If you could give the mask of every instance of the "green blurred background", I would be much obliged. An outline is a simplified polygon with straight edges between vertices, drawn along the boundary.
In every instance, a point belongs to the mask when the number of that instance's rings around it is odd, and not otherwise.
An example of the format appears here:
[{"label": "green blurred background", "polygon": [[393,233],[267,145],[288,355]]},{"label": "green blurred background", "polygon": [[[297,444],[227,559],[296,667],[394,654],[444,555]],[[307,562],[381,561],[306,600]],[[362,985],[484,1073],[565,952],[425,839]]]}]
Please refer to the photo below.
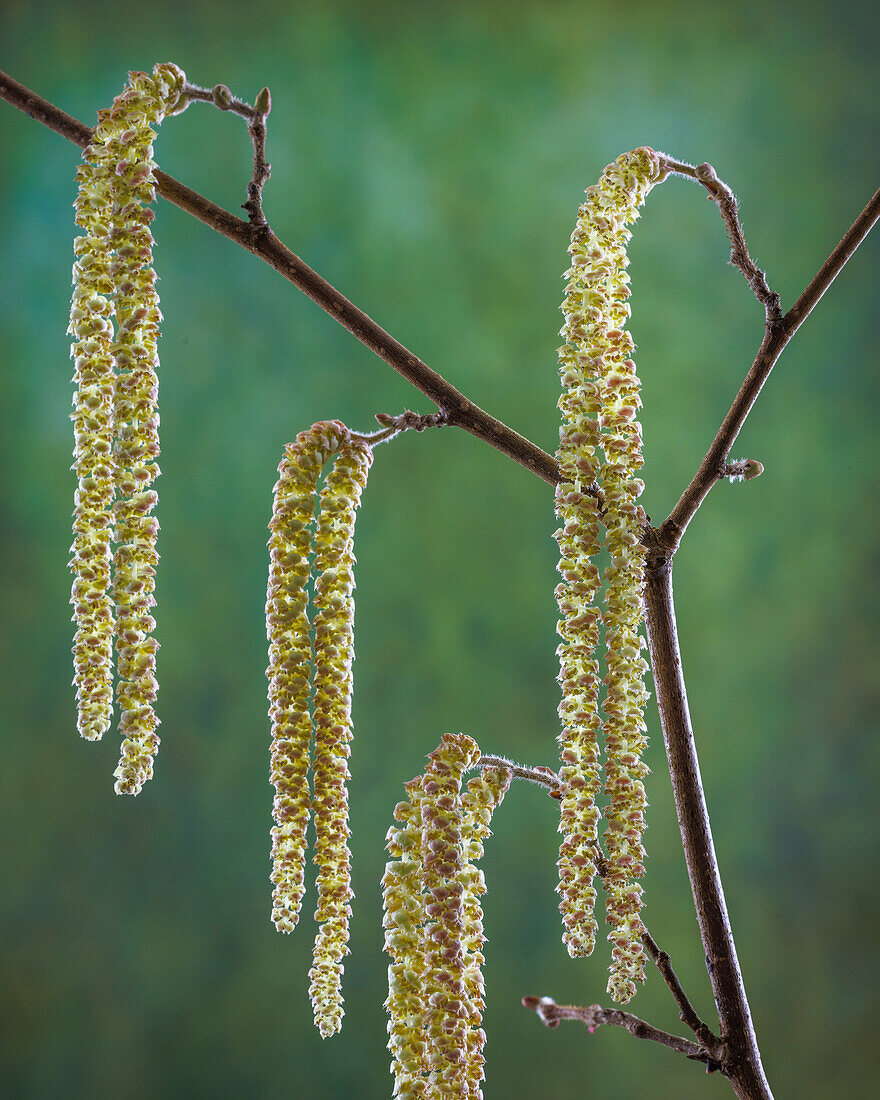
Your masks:
[{"label": "green blurred background", "polygon": [[[69,650],[70,395],[67,327],[76,148],[0,103],[0,392],[2,396],[2,657],[0,1090],[12,1097],[389,1097],[379,890],[385,831],[402,788],[446,729],[470,732],[486,751],[552,764],[556,731],[554,522],[549,487],[473,438],[451,429],[404,437],[378,451],[358,524],[358,613],[352,800],[356,902],[343,1034],[323,1043],[313,1029],[306,995],[312,920],[287,939],[269,924],[267,736],[263,608],[271,485],[284,442],[320,417],[369,428],[373,412],[433,407],[265,265],[162,201],[155,228],[165,326],[162,342],[159,622],[162,742],[156,778],[135,802],[113,796],[116,736],[95,747],[76,739]],[[127,70],[173,59],[199,84],[222,81],[250,100],[265,83],[273,90],[267,215],[280,238],[473,399],[551,451],[557,433],[555,354],[566,245],[582,190],[617,153],[645,143],[694,162],[709,159],[738,192],[751,250],[789,306],[877,186],[880,108],[876,4],[449,3],[149,3],[3,3],[1,66],[87,123],[121,88]],[[779,1097],[867,1096],[878,1073],[876,777],[878,773],[877,301],[880,237],[854,257],[781,361],[733,453],[761,459],[767,471],[757,483],[716,488],[688,532],[675,568],[682,647],[717,846],[766,1067]],[[525,992],[582,1004],[604,999],[606,952],[572,963],[561,946],[555,902],[555,805],[536,788],[516,787],[499,813],[487,855],[487,1096],[726,1097],[728,1086],[692,1062],[614,1029],[544,1028],[518,1004]],[[695,468],[740,382],[760,337],[761,311],[732,267],[716,210],[691,183],[675,179],[653,192],[633,242],[634,331],[644,383],[647,510],[662,520]],[[712,1013],[653,702],[646,919],[702,1013]],[[232,210],[243,201],[250,149],[241,121],[199,104],[164,126],[156,148],[160,166]],[[653,973],[632,1008],[656,1024],[681,1031],[669,994]]]}]

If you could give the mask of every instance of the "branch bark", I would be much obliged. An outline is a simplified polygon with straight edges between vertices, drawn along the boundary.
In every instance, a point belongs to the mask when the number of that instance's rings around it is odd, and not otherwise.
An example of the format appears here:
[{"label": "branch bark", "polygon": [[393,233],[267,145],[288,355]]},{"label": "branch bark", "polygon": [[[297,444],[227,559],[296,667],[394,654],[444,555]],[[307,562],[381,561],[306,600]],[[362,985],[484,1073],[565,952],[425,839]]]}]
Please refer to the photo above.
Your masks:
[{"label": "branch bark", "polygon": [[653,675],[684,852],[712,989],[719,1017],[724,1054],[721,1068],[741,1100],[773,1100],[764,1074],[719,873],[689,711],[678,642],[673,601],[671,557],[661,555],[648,563],[645,574],[645,615]]},{"label": "branch bark", "polygon": [[724,468],[731,449],[767,379],[785,347],[880,217],[880,189],[878,189],[789,311],[779,320],[768,319],[763,339],[750,369],[742,385],[698,470],[661,528],[659,533],[660,543],[674,552],[688,524],[711,488],[724,475]]}]

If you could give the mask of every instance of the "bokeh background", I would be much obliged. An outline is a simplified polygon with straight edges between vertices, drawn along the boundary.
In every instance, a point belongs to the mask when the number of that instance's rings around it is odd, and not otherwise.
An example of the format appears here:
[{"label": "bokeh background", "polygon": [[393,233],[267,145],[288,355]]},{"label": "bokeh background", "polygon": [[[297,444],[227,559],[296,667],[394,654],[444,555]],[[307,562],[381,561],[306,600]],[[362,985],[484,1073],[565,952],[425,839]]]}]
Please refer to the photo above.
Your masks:
[{"label": "bokeh background", "polygon": [[[373,412],[433,407],[266,266],[163,201],[155,225],[163,311],[159,601],[161,750],[155,779],[135,802],[112,794],[117,737],[89,746],[76,738],[69,652],[70,374],[67,327],[76,148],[0,103],[0,308],[2,647],[0,1090],[8,1097],[388,1097],[379,885],[392,806],[445,730],[465,730],[487,751],[551,765],[556,731],[554,521],[549,487],[484,445],[454,429],[407,436],[378,451],[359,520],[353,817],[356,902],[343,1034],[323,1043],[312,1027],[307,996],[311,917],[288,939],[269,924],[267,735],[264,670],[265,537],[274,473],[284,443],[319,417],[369,428]],[[262,3],[5,3],[0,18],[3,68],[86,123],[121,89],[127,70],[174,59],[201,85],[222,81],[247,98],[271,86],[269,218],[280,238],[473,399],[551,451],[557,433],[555,353],[566,246],[581,192],[619,152],[647,143],[693,162],[709,159],[738,192],[751,250],[789,306],[877,186],[880,109],[876,4],[655,3]],[[878,523],[878,237],[856,255],[782,358],[734,451],[765,463],[758,482],[714,489],[675,559],[680,637],[717,846],[767,1072],[780,1097],[867,1096],[880,1068],[877,1029]],[[561,946],[555,901],[555,805],[536,788],[517,786],[499,812],[487,854],[487,1096],[726,1097],[728,1086],[692,1062],[614,1029],[544,1028],[518,1002],[526,992],[584,1004],[605,998],[606,952],[572,963]],[[632,245],[633,327],[645,396],[646,509],[660,521],[692,474],[739,384],[760,338],[762,313],[732,267],[716,210],[693,184],[675,179],[653,193]],[[702,1013],[714,1021],[653,702],[646,919]],[[241,121],[199,104],[163,127],[156,156],[165,169],[233,211],[243,200],[251,150]],[[681,1030],[668,992],[654,973],[631,1007],[657,1025]]]}]

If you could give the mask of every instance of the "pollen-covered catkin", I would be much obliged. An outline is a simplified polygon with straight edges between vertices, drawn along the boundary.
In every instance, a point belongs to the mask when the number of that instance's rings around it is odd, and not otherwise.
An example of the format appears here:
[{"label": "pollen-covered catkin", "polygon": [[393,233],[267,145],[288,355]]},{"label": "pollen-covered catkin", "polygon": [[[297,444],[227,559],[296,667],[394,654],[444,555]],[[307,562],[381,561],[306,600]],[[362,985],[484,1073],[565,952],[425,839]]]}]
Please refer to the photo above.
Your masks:
[{"label": "pollen-covered catkin", "polygon": [[[117,793],[137,794],[151,773],[158,740],[152,704],[156,697],[154,623],[152,613],[158,524],[151,514],[157,495],[149,487],[157,475],[156,348],[160,315],[154,285],[149,203],[154,199],[153,125],[186,106],[184,73],[172,64],[159,64],[151,74],[131,73],[128,85],[109,110],[102,111],[78,173],[77,223],[86,231],[75,243],[74,290],[71,317],[75,366],[75,465],[79,481],[76,497],[72,600],[77,626],[74,653],[80,733],[95,740],[108,728],[112,707],[112,665],[113,603],[118,656],[121,758],[115,774]],[[111,528],[116,547],[112,586],[109,569]],[[115,312],[117,328],[114,338],[111,317]]]},{"label": "pollen-covered catkin", "polygon": [[306,832],[310,811],[308,776],[313,725],[310,709],[313,652],[309,629],[307,586],[311,571],[311,527],[314,517],[317,484],[324,465],[350,433],[339,421],[318,422],[287,446],[278,468],[269,538],[270,563],[266,607],[266,627],[269,644],[268,689],[271,730],[270,769],[274,789],[271,880],[274,885],[272,919],[279,932],[292,932],[297,922],[303,897]]},{"label": "pollen-covered catkin", "polygon": [[487,892],[483,871],[474,865],[484,854],[483,842],[490,834],[491,816],[510,787],[513,774],[506,768],[486,767],[477,778],[470,780],[461,798],[464,865],[460,876],[464,890],[462,904],[464,967],[463,984],[467,1023],[465,1051],[467,1096],[476,1099],[481,1096],[480,1084],[484,1078],[483,1066],[485,1061],[483,1054],[486,1038],[482,1025],[482,1016],[485,1005],[485,988],[482,969],[484,961],[483,948],[485,941],[481,897]]},{"label": "pollen-covered catkin", "polygon": [[385,949],[389,956],[388,1029],[395,1097],[431,1100],[480,1100],[485,1034],[481,1026],[484,1005],[482,896],[485,892],[484,876],[474,863],[482,856],[492,814],[510,786],[512,775],[508,768],[489,766],[461,792],[463,772],[479,764],[480,750],[471,737],[447,733],[429,758],[425,773],[405,785],[409,800],[398,804],[393,815],[400,825],[389,830],[387,847],[390,857],[383,879]]},{"label": "pollen-covered catkin", "polygon": [[[564,392],[559,403],[563,416],[558,457],[565,480],[557,494],[557,512],[564,525],[558,533],[563,581],[557,588],[563,643],[560,648],[562,778],[565,784],[561,806],[560,895],[569,953],[589,954],[596,938],[593,879],[597,849],[599,769],[598,746],[598,666],[594,656],[601,614],[608,656],[605,698],[608,813],[608,914],[614,947],[610,992],[618,1000],[628,1000],[639,977],[640,938],[639,888],[633,879],[644,872],[640,834],[644,823],[644,766],[638,758],[645,744],[642,713],[647,695],[641,679],[646,666],[639,654],[643,557],[639,537],[644,514],[635,502],[642,487],[635,474],[642,465],[638,381],[631,355],[634,345],[624,327],[629,316],[626,244],[631,236],[628,229],[651,187],[664,177],[661,160],[653,150],[642,148],[623,155],[606,168],[598,184],[588,189],[570,244],[571,265],[563,304],[565,345],[560,349],[560,373]],[[611,563],[604,574],[607,590],[604,612],[593,606],[600,579],[592,559],[599,550],[599,498]]]},{"label": "pollen-covered catkin", "polygon": [[388,969],[389,993],[384,1005],[390,1018],[387,1027],[395,1096],[403,1100],[415,1100],[427,1095],[427,1052],[423,1024],[425,997],[425,944],[423,934],[426,901],[422,890],[421,869],[424,856],[422,839],[421,808],[423,776],[418,776],[405,786],[408,799],[395,806],[394,817],[399,824],[388,831],[386,848],[390,857],[383,878],[383,909],[384,947],[391,959]]},{"label": "pollen-covered catkin", "polygon": [[85,232],[75,241],[74,287],[68,332],[75,338],[70,350],[75,363],[73,413],[75,443],[73,468],[79,478],[75,498],[71,568],[74,576],[71,596],[76,630],[73,649],[79,732],[84,739],[99,740],[109,727],[112,716],[113,605],[109,595],[114,487],[112,402],[114,386],[112,352],[112,294],[109,211],[111,200],[106,168],[87,162],[77,171],[80,187],[76,203],[76,222]]},{"label": "pollen-covered catkin", "polygon": [[354,564],[353,539],[356,514],[373,456],[370,445],[350,439],[339,451],[321,494],[315,537],[314,575],[315,677],[314,714],[315,745],[313,799],[318,902],[315,916],[320,925],[315,942],[310,991],[316,1025],[324,1038],[340,1030],[343,1013],[341,987],[343,957],[348,953],[351,884],[347,790],[349,746],[351,740],[352,664],[354,657]]}]

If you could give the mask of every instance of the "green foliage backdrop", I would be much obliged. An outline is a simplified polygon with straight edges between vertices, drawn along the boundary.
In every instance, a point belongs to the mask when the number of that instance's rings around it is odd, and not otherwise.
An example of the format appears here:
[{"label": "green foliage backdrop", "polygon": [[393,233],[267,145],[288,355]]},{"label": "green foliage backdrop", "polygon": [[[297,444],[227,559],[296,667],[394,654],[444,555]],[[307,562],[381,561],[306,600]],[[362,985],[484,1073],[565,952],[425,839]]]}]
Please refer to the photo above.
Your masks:
[{"label": "green foliage backdrop", "polygon": [[[0,104],[0,309],[2,645],[0,1088],[11,1097],[387,1097],[379,884],[392,805],[445,730],[465,730],[487,751],[553,764],[556,718],[553,512],[549,488],[466,434],[447,429],[401,439],[378,452],[359,521],[353,815],[356,903],[343,1035],[323,1044],[312,1027],[306,994],[311,922],[284,939],[270,925],[263,609],[270,492],[283,443],[319,417],[368,428],[373,412],[432,407],[271,270],[161,201],[155,227],[163,311],[159,607],[161,748],[156,778],[136,801],[114,797],[115,736],[94,747],[77,741],[70,677],[67,555],[71,498],[67,325],[76,149]],[[222,81],[247,98],[271,86],[269,218],[278,236],[469,396],[550,450],[555,448],[560,277],[580,192],[618,152],[646,143],[692,161],[710,160],[738,193],[751,250],[788,306],[876,187],[880,112],[875,5],[798,6],[619,3],[232,3],[150,4],[133,21],[125,4],[5,2],[0,19],[4,69],[86,122],[120,90],[127,70],[173,59],[199,84]],[[734,453],[762,460],[767,473],[748,486],[718,486],[689,531],[676,566],[681,641],[716,840],[768,1075],[782,1097],[862,1096],[876,1077],[878,673],[877,240],[868,240],[784,355]],[[727,1087],[684,1059],[611,1030],[545,1029],[517,1003],[528,992],[586,1004],[604,997],[606,955],[571,963],[562,948],[555,904],[555,805],[535,788],[514,788],[498,815],[487,855],[488,1096],[724,1097]],[[634,330],[644,384],[647,510],[663,519],[708,444],[760,340],[761,312],[727,258],[718,214],[696,186],[675,179],[651,195],[633,244]],[[646,919],[705,1015],[711,1011],[653,704]],[[156,147],[160,166],[232,210],[243,201],[250,151],[241,121],[198,105],[165,126]],[[632,1007],[661,1026],[679,1027],[667,991],[652,977]]]}]

